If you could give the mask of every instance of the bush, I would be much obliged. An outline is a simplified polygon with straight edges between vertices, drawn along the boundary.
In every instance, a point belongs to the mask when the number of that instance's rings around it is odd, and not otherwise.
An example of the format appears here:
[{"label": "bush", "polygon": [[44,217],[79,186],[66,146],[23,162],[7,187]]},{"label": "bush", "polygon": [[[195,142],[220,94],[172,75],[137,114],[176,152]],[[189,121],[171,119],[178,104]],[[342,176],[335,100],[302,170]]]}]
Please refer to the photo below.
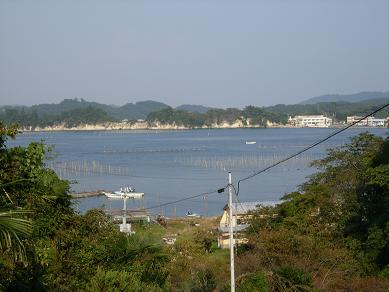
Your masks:
[{"label": "bush", "polygon": [[297,267],[289,265],[285,265],[278,268],[274,271],[275,278],[279,278],[278,284],[281,284],[283,287],[288,288],[294,287],[302,291],[306,290],[306,288],[312,288],[313,286],[312,280],[312,276],[308,273],[301,269]]},{"label": "bush", "polygon": [[216,287],[216,280],[214,275],[211,270],[207,269],[197,270],[196,272],[192,277],[192,278],[190,282],[190,291],[196,292],[200,292],[213,291]]},{"label": "bush", "polygon": [[260,271],[257,272],[252,274],[250,274],[242,278],[238,283],[237,287],[237,291],[241,292],[248,291],[258,291],[265,292],[270,291],[268,282],[266,277],[264,273]]},{"label": "bush", "polygon": [[85,291],[142,291],[142,286],[140,282],[139,278],[135,277],[124,271],[117,271],[113,270],[105,271],[101,269],[98,269],[95,275],[91,279]]}]

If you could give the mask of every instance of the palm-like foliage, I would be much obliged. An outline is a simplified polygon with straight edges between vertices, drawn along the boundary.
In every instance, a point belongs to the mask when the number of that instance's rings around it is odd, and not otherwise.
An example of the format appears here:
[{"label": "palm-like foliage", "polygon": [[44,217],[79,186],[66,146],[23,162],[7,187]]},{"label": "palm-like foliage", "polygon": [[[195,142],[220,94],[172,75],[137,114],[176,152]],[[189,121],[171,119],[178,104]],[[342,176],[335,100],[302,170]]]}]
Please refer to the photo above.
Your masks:
[{"label": "palm-like foliage", "polygon": [[19,217],[24,216],[30,211],[20,210],[11,210],[9,211],[4,211],[0,212],[0,249],[3,251],[7,251],[12,253],[14,257],[15,261],[23,261],[26,259],[25,252],[25,248],[22,239],[30,235],[32,230],[31,222],[28,220]]}]

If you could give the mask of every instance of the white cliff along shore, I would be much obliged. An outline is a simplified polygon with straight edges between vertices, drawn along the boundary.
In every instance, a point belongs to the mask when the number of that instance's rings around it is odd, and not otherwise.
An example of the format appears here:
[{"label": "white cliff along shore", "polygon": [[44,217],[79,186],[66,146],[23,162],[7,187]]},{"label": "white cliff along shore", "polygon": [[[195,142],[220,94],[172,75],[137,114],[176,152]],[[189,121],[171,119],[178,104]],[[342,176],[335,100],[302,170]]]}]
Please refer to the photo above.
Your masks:
[{"label": "white cliff along shore", "polygon": [[[66,124],[64,123],[51,126],[41,127],[25,127],[21,130],[26,131],[88,131],[111,130],[184,130],[200,128],[206,129],[208,128],[223,129],[248,128],[261,128],[264,126],[252,124],[251,125],[250,120],[238,119],[231,123],[226,122],[218,123],[213,123],[210,125],[205,125],[201,127],[189,127],[181,125],[178,125],[174,123],[170,124],[163,124],[159,122],[150,123],[146,122],[110,122],[94,124],[82,124],[72,127],[66,126]],[[283,125],[273,124],[268,122],[266,127],[284,127]]]}]

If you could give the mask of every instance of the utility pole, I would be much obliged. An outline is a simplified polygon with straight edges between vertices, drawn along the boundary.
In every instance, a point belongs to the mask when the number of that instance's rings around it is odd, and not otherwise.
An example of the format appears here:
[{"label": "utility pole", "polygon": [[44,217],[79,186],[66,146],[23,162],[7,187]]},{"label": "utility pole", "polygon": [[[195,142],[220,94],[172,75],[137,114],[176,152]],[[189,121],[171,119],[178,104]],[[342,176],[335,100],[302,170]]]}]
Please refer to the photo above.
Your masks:
[{"label": "utility pole", "polygon": [[122,223],[122,227],[121,231],[127,234],[131,235],[132,232],[131,227],[131,222],[128,226],[127,223],[127,207],[126,203],[128,198],[125,194],[123,197],[123,214]]},{"label": "utility pole", "polygon": [[235,292],[235,280],[234,261],[234,256],[233,227],[233,212],[232,207],[233,209],[232,202],[232,181],[231,172],[229,172],[228,175],[228,179],[229,199],[229,238],[230,254],[230,258],[231,286],[231,292]]}]

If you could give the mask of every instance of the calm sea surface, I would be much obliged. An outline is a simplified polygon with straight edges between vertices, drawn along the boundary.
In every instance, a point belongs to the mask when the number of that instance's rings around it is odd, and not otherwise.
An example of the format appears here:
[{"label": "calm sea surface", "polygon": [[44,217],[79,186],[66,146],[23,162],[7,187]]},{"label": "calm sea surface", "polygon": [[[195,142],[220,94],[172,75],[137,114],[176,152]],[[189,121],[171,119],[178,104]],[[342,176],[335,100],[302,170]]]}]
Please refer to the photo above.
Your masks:
[{"label": "calm sea surface", "polygon": [[[232,172],[233,182],[300,150],[334,131],[334,129],[305,129],[242,129],[167,131],[127,131],[49,132],[25,133],[18,135],[16,139],[8,142],[8,146],[25,145],[32,141],[42,141],[55,146],[56,158],[48,163],[62,178],[77,181],[71,185],[73,191],[91,191],[99,189],[116,190],[125,185],[130,185],[145,193],[144,202],[136,201],[129,203],[129,209],[142,205],[149,207],[216,189],[226,184],[228,171]],[[350,137],[367,130],[358,128],[345,131],[315,148],[250,180],[241,184],[240,201],[274,201],[280,199],[284,194],[295,190],[315,169],[309,167],[310,161],[323,157],[327,148],[342,145],[348,141]],[[205,215],[220,214],[228,198],[226,193],[215,194],[190,200],[161,208],[152,209],[152,213],[162,213],[168,216],[181,215],[189,211]],[[91,208],[121,208],[121,201],[113,201],[101,196],[74,200],[74,208],[82,213]],[[388,133],[388,129],[368,129],[369,132],[385,137]],[[245,141],[257,141],[255,145],[246,145]]]}]

